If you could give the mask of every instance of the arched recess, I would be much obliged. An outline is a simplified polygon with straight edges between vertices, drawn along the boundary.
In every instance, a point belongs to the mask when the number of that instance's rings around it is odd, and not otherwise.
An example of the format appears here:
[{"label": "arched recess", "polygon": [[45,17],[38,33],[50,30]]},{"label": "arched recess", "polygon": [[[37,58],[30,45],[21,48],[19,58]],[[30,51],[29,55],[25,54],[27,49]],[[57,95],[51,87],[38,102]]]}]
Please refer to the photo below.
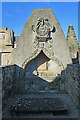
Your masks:
[{"label": "arched recess", "polygon": [[[59,60],[49,53],[49,51],[45,49],[39,49],[37,50],[36,50],[32,56],[30,58],[26,59],[27,60],[23,63],[24,73],[24,77],[23,75],[25,82],[25,90],[29,91],[32,90],[51,90],[58,89],[59,87],[59,85],[58,76],[60,72],[58,72],[57,70],[58,70],[58,67],[61,72],[64,68],[62,64]],[[47,64],[46,64],[47,62],[49,66],[48,67],[47,69]],[[55,66],[57,66],[57,68],[56,70]],[[51,71],[52,69],[53,71]],[[56,73],[55,71],[56,71],[57,71]],[[40,64],[37,64],[38,63]]]},{"label": "arched recess", "polygon": [[64,67],[61,61],[49,52],[46,48],[42,49],[40,49],[40,48],[36,50],[30,57],[26,59],[24,63],[22,64],[22,68],[25,69],[25,68],[28,63],[39,55],[41,51],[51,60],[52,60],[59,65],[59,66],[62,72],[63,69],[64,71]]}]

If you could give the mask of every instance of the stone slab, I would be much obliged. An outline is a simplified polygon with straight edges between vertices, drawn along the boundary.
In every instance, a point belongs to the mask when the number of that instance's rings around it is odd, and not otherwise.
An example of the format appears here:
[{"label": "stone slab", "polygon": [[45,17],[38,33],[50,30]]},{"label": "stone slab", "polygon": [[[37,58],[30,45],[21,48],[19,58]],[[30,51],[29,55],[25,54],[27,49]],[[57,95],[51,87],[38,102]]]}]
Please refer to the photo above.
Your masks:
[{"label": "stone slab", "polygon": [[[72,101],[68,95],[63,93],[49,92],[41,93],[43,92],[38,92],[36,93],[31,93],[21,94],[23,95],[19,94],[18,94],[14,96],[13,97],[8,103],[6,107],[3,110],[3,118],[8,118],[6,117],[11,118],[11,117],[13,118],[17,117],[18,118],[32,118],[30,117],[34,118],[33,117],[37,118],[38,117],[43,117],[43,115],[46,119],[47,115],[50,115],[52,119],[53,118],[78,118],[78,111]],[[15,101],[20,100],[22,99],[26,99],[25,103],[26,103],[28,108],[27,111],[28,112],[10,112],[11,106],[15,105],[17,102]],[[55,99],[55,102],[52,101]],[[63,106],[63,110],[61,110],[62,108]],[[34,102],[36,104],[33,104]],[[68,114],[67,112],[68,109]],[[47,99],[47,103],[46,101]],[[56,101],[56,105],[55,103]],[[32,104],[31,106],[30,104],[31,104]],[[29,104],[30,106],[29,108]],[[58,108],[57,106],[58,104]],[[60,106],[61,104],[61,108]],[[56,111],[55,109],[56,107]]]}]

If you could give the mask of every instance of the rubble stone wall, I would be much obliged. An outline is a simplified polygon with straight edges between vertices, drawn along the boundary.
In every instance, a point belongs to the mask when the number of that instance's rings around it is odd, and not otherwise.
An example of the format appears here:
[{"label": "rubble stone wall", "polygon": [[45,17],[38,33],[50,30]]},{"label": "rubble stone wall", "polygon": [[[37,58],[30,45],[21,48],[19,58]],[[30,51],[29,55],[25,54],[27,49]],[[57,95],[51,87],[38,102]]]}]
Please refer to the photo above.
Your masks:
[{"label": "rubble stone wall", "polygon": [[0,74],[0,75],[2,82],[2,99],[3,105],[7,104],[8,99],[14,94],[16,89],[15,88],[16,81],[15,76],[16,75],[15,72],[16,66],[14,65],[10,65],[8,66],[0,67],[1,70],[2,68],[2,74]]},{"label": "rubble stone wall", "polygon": [[69,95],[77,107],[79,107],[80,105],[80,65],[76,64],[72,65],[74,64],[70,65],[68,65],[66,70],[65,71],[65,90]]}]

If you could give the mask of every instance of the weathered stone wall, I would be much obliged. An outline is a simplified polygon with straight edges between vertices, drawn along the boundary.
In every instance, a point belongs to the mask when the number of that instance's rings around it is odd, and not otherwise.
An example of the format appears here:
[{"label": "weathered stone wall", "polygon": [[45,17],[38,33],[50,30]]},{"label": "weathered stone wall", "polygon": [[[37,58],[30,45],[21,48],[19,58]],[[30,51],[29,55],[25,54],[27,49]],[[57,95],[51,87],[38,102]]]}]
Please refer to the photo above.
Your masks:
[{"label": "weathered stone wall", "polygon": [[6,27],[2,27],[1,29],[0,27],[0,54],[1,52],[0,60],[0,64],[1,66],[13,64],[13,51],[14,47],[13,49],[14,45],[14,32],[11,30],[7,30],[7,28]]},{"label": "weathered stone wall", "polygon": [[80,63],[80,47],[79,49],[79,65]]},{"label": "weathered stone wall", "polygon": [[[25,24],[22,31],[21,36],[20,34],[20,39],[15,50],[14,51],[14,64],[16,64],[21,67],[22,67],[23,64],[26,60],[27,59],[32,56],[32,55],[37,49],[43,49],[41,48],[42,46],[44,51],[45,50],[47,52],[47,56],[50,52],[50,55],[55,57],[56,58],[63,64],[64,67],[64,69],[67,64],[71,64],[72,62],[70,55],[69,48],[63,32],[60,25],[58,21],[53,13],[52,9],[36,9],[38,10],[34,10],[32,14]],[[43,43],[42,45],[42,43],[37,41],[35,37],[35,32],[33,32],[32,27],[33,25],[34,27],[37,23],[39,18],[48,19],[49,23],[52,27],[55,26],[55,31],[53,32],[51,32],[50,37],[48,41]]]},{"label": "weathered stone wall", "polygon": [[15,75],[16,66],[14,65],[8,65],[10,66],[5,66],[0,68],[1,70],[2,68],[2,74],[0,76],[2,80],[2,95],[3,105],[7,104],[7,102],[12,95],[14,94],[16,89],[15,88],[16,81],[15,77],[16,73]]},{"label": "weathered stone wall", "polygon": [[0,120],[1,120],[2,116],[2,69],[0,67]]},{"label": "weathered stone wall", "polygon": [[24,69],[16,65],[16,77],[15,75],[16,82],[15,86],[16,90],[16,93],[23,93],[25,88],[24,84],[25,86],[24,75],[24,71],[23,73]]},{"label": "weathered stone wall", "polygon": [[71,64],[73,65],[68,65],[66,70],[65,71],[65,90],[69,95],[77,107],[80,107],[80,65],[74,64],[76,65]]}]

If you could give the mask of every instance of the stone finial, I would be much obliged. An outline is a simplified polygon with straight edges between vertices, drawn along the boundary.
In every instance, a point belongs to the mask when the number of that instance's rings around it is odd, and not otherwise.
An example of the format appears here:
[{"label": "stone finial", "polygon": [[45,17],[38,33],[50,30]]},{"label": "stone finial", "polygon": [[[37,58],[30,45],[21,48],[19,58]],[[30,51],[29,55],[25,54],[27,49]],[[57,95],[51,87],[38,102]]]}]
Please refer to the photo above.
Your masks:
[{"label": "stone finial", "polygon": [[74,25],[69,25],[67,33],[66,41],[67,39],[69,47],[71,58],[73,59],[77,58],[77,55],[79,51],[79,46],[76,36],[73,26]]}]

